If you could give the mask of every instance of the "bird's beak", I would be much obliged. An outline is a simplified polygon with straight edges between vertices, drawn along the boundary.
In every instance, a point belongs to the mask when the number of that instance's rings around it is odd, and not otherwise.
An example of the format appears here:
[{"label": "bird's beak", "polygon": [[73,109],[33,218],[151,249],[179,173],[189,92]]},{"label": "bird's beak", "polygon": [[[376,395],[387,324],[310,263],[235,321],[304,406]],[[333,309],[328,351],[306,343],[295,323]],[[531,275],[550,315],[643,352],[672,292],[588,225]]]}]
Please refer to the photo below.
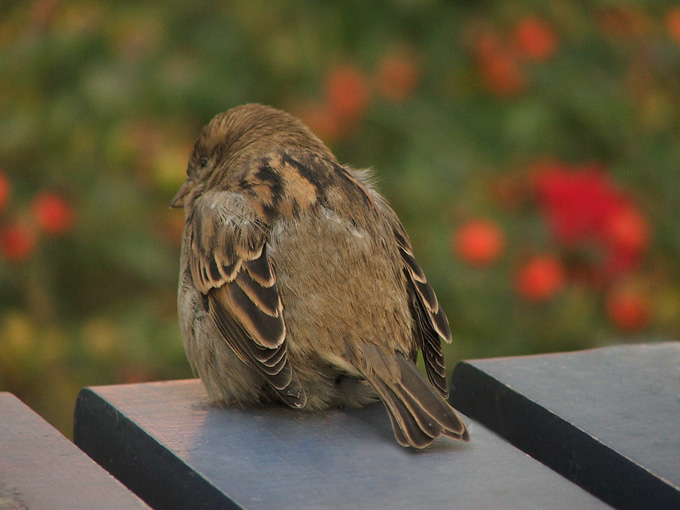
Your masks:
[{"label": "bird's beak", "polygon": [[185,199],[192,189],[194,185],[192,181],[188,179],[181,187],[178,192],[172,200],[170,204],[170,208],[180,208],[184,206]]}]

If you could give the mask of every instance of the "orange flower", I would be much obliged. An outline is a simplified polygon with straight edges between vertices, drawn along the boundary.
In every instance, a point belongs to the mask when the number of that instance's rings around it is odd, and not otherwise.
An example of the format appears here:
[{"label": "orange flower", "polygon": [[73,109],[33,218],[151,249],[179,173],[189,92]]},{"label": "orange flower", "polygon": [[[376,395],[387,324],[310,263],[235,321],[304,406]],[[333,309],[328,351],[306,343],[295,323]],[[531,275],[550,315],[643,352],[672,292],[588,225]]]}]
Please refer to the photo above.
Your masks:
[{"label": "orange flower", "polygon": [[0,233],[0,251],[6,260],[17,263],[22,262],[28,259],[35,249],[36,241],[34,234],[23,224],[17,222],[4,229]]},{"label": "orange flower", "polygon": [[557,35],[551,24],[536,15],[522,19],[515,28],[514,35],[514,42],[520,54],[530,59],[537,60],[546,60],[552,57],[556,52],[558,45],[558,40]]},{"label": "orange flower", "polygon": [[607,239],[612,247],[613,251],[629,254],[635,259],[639,259],[646,250],[648,246],[650,237],[650,228],[646,219],[639,210],[630,205],[625,206],[614,213],[605,227]]},{"label": "orange flower", "polygon": [[458,229],[453,238],[453,250],[466,262],[472,265],[479,266],[489,265],[497,260],[503,251],[505,246],[505,241],[502,230],[494,223],[488,220],[483,219],[469,220]]},{"label": "orange flower", "polygon": [[325,93],[331,109],[338,119],[346,121],[356,121],[362,116],[369,100],[369,93],[364,74],[361,70],[354,66],[350,65],[343,65],[332,70],[328,76],[325,85]]},{"label": "orange flower", "polygon": [[420,75],[420,69],[415,59],[410,55],[406,53],[397,53],[386,56],[381,62],[377,74],[377,81],[376,85],[381,94],[389,99],[397,101],[402,100],[412,96],[418,86]]},{"label": "orange flower", "polygon": [[676,7],[667,12],[665,19],[666,27],[670,36],[678,43],[680,43],[680,8]]},{"label": "orange flower", "polygon": [[327,143],[331,143],[343,137],[344,129],[343,123],[334,113],[328,104],[323,104],[310,104],[303,107],[299,114],[301,119],[312,131],[317,136]]},{"label": "orange flower", "polygon": [[511,55],[502,53],[497,55],[483,63],[481,67],[482,75],[486,86],[489,91],[499,96],[504,97],[514,96],[522,92],[526,85],[524,76],[516,60]]},{"label": "orange flower", "polygon": [[501,97],[510,97],[518,94],[526,88],[526,80],[515,54],[507,48],[499,38],[493,33],[488,32],[481,35],[477,41],[474,52],[485,88],[490,92]]},{"label": "orange flower", "polygon": [[551,298],[561,290],[564,285],[565,279],[564,270],[560,261],[554,257],[549,255],[544,255],[532,258],[521,267],[516,278],[516,290],[520,296],[530,301],[545,301]]},{"label": "orange flower", "polygon": [[648,31],[651,24],[648,16],[642,8],[629,6],[617,6],[603,9],[597,13],[598,24],[605,35],[610,37],[627,39],[643,37]]},{"label": "orange flower", "polygon": [[9,181],[4,173],[0,172],[0,211],[4,209],[9,199],[11,188]]},{"label": "orange flower", "polygon": [[42,192],[34,197],[33,204],[33,210],[36,221],[39,226],[45,233],[55,236],[61,235],[69,231],[72,227],[75,221],[75,215],[73,210],[69,203],[61,196],[51,192]]},{"label": "orange flower", "polygon": [[631,288],[617,288],[612,291],[607,298],[606,303],[606,311],[608,316],[611,321],[618,329],[628,332],[635,332],[643,330],[649,325],[651,314],[651,309],[649,301],[646,296],[638,292]]}]

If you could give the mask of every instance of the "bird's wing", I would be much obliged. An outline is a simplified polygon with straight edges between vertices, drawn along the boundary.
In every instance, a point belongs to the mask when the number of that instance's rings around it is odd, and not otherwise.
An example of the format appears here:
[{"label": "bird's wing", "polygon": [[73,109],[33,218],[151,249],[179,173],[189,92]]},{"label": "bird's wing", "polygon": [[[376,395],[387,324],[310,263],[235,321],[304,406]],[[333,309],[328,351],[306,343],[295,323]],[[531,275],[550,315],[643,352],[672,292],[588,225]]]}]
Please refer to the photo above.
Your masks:
[{"label": "bird's wing", "polygon": [[449,344],[451,341],[451,333],[447,317],[439,304],[433,289],[413,255],[408,240],[402,228],[394,230],[408,283],[411,300],[411,309],[416,325],[416,334],[419,345],[422,350],[427,374],[430,381],[444,398],[448,397],[448,388],[446,378],[445,362],[441,345],[441,337]]},{"label": "bird's wing", "polygon": [[269,229],[242,195],[227,191],[208,191],[196,199],[192,216],[188,219],[191,223],[189,262],[194,285],[204,297],[204,306],[225,340],[242,361],[261,374],[287,404],[293,407],[301,407],[305,405],[306,396],[292,368],[287,355],[286,332],[282,303],[277,289],[275,273],[268,260],[266,243]]},{"label": "bird's wing", "polygon": [[403,263],[403,271],[406,276],[411,302],[411,312],[414,318],[416,329],[416,340],[423,353],[428,378],[444,398],[448,397],[448,389],[446,378],[445,362],[441,346],[441,337],[449,344],[451,340],[451,333],[448,320],[438,301],[433,289],[421,268],[414,257],[409,238],[397,215],[386,202],[374,189],[370,172],[364,171],[354,171],[353,175],[368,189],[380,210],[391,226],[396,240]]}]

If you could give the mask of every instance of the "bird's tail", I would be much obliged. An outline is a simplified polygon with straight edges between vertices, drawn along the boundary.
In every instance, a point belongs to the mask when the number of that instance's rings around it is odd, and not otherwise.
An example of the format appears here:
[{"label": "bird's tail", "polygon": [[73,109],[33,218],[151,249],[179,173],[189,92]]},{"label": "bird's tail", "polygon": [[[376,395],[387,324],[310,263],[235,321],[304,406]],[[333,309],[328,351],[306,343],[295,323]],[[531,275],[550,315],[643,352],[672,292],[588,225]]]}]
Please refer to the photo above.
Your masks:
[{"label": "bird's tail", "polygon": [[447,436],[456,440],[469,441],[469,434],[464,423],[458,414],[444,399],[419,371],[416,365],[399,352],[395,358],[399,373],[397,377],[385,377],[380,370],[367,370],[366,378],[376,391],[387,408],[396,439],[401,445],[423,448],[440,436]]}]

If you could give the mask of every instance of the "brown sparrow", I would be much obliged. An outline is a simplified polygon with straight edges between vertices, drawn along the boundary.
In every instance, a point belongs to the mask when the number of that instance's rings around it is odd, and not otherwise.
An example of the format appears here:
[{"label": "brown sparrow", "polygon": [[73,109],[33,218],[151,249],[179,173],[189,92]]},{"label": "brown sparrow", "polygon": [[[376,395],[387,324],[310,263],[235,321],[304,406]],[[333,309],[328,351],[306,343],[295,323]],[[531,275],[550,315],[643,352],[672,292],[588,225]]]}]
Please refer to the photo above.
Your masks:
[{"label": "brown sparrow", "polygon": [[[448,321],[413,254],[410,241],[396,214],[376,190],[367,171],[354,171],[340,165],[328,148],[296,118],[284,112],[257,104],[247,104],[218,115],[203,129],[190,156],[187,180],[170,204],[185,209],[178,300],[180,326],[188,359],[214,402],[246,406],[279,400],[296,409],[356,408],[380,398],[386,406],[398,443],[422,449],[441,435],[467,441],[469,436],[464,423],[449,403],[444,360],[440,340],[452,341]],[[423,350],[427,380],[414,364],[419,349]]]}]

